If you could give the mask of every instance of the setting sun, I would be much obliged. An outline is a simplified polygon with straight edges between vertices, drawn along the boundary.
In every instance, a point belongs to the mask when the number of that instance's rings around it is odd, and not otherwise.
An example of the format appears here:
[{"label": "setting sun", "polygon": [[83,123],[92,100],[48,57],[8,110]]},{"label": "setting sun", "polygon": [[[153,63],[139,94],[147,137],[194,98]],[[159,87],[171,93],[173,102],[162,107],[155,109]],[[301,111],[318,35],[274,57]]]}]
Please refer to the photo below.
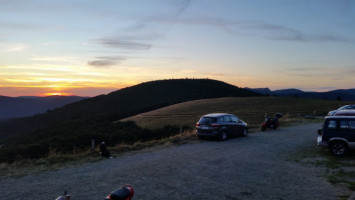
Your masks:
[{"label": "setting sun", "polygon": [[69,96],[74,95],[70,93],[56,92],[52,92],[54,93],[44,93],[43,96]]}]

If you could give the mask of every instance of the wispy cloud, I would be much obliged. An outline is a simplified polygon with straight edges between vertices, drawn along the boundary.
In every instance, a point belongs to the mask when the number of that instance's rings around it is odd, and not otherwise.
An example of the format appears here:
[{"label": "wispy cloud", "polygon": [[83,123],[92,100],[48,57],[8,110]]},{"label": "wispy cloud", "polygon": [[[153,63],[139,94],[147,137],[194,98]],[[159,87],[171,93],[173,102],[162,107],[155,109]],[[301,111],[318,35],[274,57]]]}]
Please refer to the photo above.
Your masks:
[{"label": "wispy cloud", "polygon": [[[167,24],[170,26],[166,26],[164,23],[165,28],[156,28],[156,23],[157,19],[166,19],[177,20],[189,7],[192,1],[193,0],[184,0],[180,1],[172,1],[170,4],[172,9],[164,15],[158,15],[154,14],[137,19],[131,22],[131,25],[125,28],[125,30],[120,29],[120,32],[113,36],[105,37],[94,41],[105,46],[119,49],[132,50],[150,50],[153,46],[153,41],[157,39],[161,38],[169,31],[171,24]],[[123,30],[126,34],[121,34]]]},{"label": "wispy cloud", "polygon": [[238,35],[251,36],[257,36],[273,40],[295,41],[302,42],[348,42],[349,40],[343,36],[331,34],[324,33],[316,34],[311,34],[303,32],[294,28],[282,25],[270,23],[262,21],[250,20],[229,20],[221,18],[204,17],[202,18],[180,18],[155,16],[146,20],[152,23],[171,24],[189,25],[198,26],[211,26],[219,28],[228,32],[232,34]]},{"label": "wispy cloud", "polygon": [[338,89],[335,87],[316,87],[314,88],[310,88],[311,90],[320,91],[328,91]]},{"label": "wispy cloud", "polygon": [[117,63],[111,60],[96,60],[94,61],[90,61],[87,63],[89,66],[100,67],[106,67],[111,66],[116,64]]},{"label": "wispy cloud", "polygon": [[[9,45],[4,45],[2,48],[4,49],[3,52],[19,52],[24,50],[28,48],[28,46],[24,44],[13,44]],[[1,45],[0,47],[1,49]]]},{"label": "wispy cloud", "polygon": [[67,62],[69,61],[74,62],[75,60],[75,58],[73,57],[33,57],[32,60],[37,61],[54,61]]},{"label": "wispy cloud", "polygon": [[113,39],[105,38],[107,39],[103,39],[97,40],[99,43],[109,47],[111,47],[123,49],[140,50],[148,50],[153,46],[149,44],[135,42],[118,40],[119,39]]},{"label": "wispy cloud", "polygon": [[1,22],[0,20],[0,25],[3,29],[4,28],[15,30],[19,30],[22,31],[28,30],[32,31],[33,30],[39,30],[44,28],[38,25],[33,24],[17,23]]},{"label": "wispy cloud", "polygon": [[185,12],[186,8],[187,10],[190,5],[192,1],[193,0],[182,0],[184,1],[180,1],[176,3],[177,8],[177,12],[175,13],[175,17],[177,17],[181,15],[181,14]]},{"label": "wispy cloud", "polygon": [[120,56],[100,56],[102,57],[97,57],[98,60],[90,61],[87,64],[87,65],[100,68],[107,67],[108,67],[119,64],[122,61],[127,59],[126,57]]}]

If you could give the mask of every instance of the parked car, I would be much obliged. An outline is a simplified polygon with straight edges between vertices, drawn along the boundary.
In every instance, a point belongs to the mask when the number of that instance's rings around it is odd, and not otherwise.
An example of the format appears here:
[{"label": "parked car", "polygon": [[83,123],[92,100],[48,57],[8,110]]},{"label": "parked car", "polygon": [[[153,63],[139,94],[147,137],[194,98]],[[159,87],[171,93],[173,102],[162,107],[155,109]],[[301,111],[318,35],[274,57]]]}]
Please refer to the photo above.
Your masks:
[{"label": "parked car", "polygon": [[196,124],[196,132],[197,136],[201,138],[208,137],[213,137],[218,138],[223,141],[230,137],[239,135],[244,137],[247,136],[248,132],[248,128],[247,123],[243,121],[235,115],[226,113],[211,113],[213,114],[208,114],[201,117],[199,121]]},{"label": "parked car", "polygon": [[353,110],[355,109],[355,105],[354,104],[352,105],[345,105],[335,110],[331,110],[333,111],[328,112],[328,116],[331,116],[335,115],[338,111],[345,110]]},{"label": "parked car", "polygon": [[324,147],[328,147],[330,149],[331,153],[337,156],[342,156],[347,153],[349,149],[355,149],[355,116],[327,116],[324,121],[322,128],[318,130],[318,136],[317,140],[318,146]]}]

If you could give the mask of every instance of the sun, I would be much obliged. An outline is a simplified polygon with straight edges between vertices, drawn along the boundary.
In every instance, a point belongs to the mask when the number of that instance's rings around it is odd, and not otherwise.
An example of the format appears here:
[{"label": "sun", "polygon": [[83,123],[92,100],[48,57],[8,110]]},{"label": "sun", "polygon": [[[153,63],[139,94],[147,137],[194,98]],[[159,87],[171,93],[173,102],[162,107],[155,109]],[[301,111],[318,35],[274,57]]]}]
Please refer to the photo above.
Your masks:
[{"label": "sun", "polygon": [[71,93],[57,92],[50,92],[48,93],[44,93],[44,96],[71,96],[72,94]]}]

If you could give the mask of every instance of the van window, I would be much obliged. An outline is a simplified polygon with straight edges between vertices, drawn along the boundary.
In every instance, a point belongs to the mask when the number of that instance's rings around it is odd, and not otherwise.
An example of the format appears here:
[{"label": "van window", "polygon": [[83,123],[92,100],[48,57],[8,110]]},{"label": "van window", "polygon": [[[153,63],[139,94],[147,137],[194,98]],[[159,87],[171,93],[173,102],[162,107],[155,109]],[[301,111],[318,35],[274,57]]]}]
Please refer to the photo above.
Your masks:
[{"label": "van window", "polygon": [[355,129],[355,120],[341,120],[340,123],[340,129]]},{"label": "van window", "polygon": [[351,121],[349,121],[349,128],[351,129],[355,129],[355,120]]},{"label": "van window", "polygon": [[336,120],[330,120],[328,124],[328,129],[336,129],[337,128],[336,123],[337,125]]},{"label": "van window", "polygon": [[349,128],[349,124],[347,120],[346,121],[342,120],[341,122],[340,120],[340,129],[348,129]]}]

